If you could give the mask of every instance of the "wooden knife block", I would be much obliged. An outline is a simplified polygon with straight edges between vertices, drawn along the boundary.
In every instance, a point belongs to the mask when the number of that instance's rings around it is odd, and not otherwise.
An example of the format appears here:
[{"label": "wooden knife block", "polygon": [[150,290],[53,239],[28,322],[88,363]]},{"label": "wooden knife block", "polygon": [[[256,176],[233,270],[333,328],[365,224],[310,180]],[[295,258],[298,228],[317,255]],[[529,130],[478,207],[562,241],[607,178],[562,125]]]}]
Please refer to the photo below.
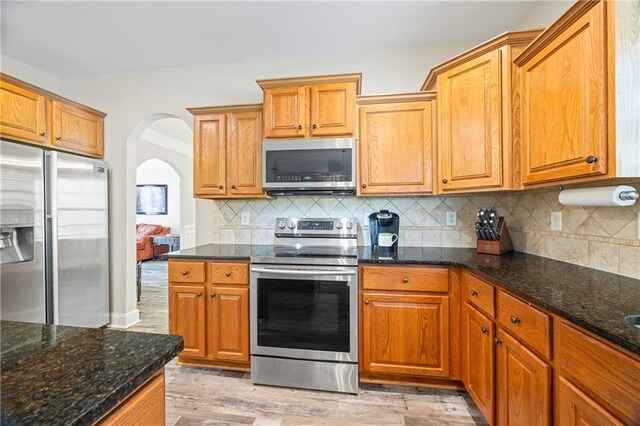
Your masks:
[{"label": "wooden knife block", "polygon": [[506,222],[503,222],[499,241],[481,240],[477,240],[477,253],[500,255],[508,252],[513,251],[513,244],[507,227]]}]

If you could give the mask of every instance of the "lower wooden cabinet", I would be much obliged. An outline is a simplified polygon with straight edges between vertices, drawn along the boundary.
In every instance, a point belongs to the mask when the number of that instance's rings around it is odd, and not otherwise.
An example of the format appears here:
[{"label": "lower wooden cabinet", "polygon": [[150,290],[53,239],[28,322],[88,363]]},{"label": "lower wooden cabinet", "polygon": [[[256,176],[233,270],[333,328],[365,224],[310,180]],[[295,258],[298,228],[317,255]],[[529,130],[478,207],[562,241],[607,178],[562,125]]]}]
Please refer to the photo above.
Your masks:
[{"label": "lower wooden cabinet", "polygon": [[240,361],[249,362],[250,357],[249,350],[249,289],[213,285],[209,293],[208,314],[207,328],[208,332],[208,349],[207,357],[211,359],[229,361]]},{"label": "lower wooden cabinet", "polygon": [[530,426],[550,425],[552,421],[551,414],[551,401],[552,369],[548,364],[500,328],[496,332],[497,359],[496,367],[497,373],[497,392],[496,396],[497,420],[496,424],[513,426],[517,425]]},{"label": "lower wooden cabinet", "polygon": [[186,356],[195,357],[204,357],[206,352],[205,299],[205,285],[196,285],[170,284],[169,289],[169,333],[183,336],[184,342],[184,349],[181,354]]},{"label": "lower wooden cabinet", "polygon": [[364,292],[361,297],[363,301],[362,318],[362,371],[373,373],[383,373],[401,375],[439,377],[445,378],[449,376],[449,297],[414,294],[383,294]]},{"label": "lower wooden cabinet", "polygon": [[462,353],[462,380],[465,387],[490,425],[494,423],[495,405],[495,362],[494,325],[491,320],[470,304],[466,303],[462,314],[462,343],[461,347]]},{"label": "lower wooden cabinet", "polygon": [[575,386],[566,378],[560,375],[556,384],[556,402],[557,424],[565,426],[621,426],[624,424],[615,418],[596,402]]}]

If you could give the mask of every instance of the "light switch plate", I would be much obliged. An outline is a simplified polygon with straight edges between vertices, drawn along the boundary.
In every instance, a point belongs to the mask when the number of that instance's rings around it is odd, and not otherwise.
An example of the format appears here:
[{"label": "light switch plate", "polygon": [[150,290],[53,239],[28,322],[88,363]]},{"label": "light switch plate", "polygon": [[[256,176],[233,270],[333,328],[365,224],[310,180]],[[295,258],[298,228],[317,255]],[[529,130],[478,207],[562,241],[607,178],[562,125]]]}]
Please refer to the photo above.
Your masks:
[{"label": "light switch plate", "polygon": [[446,226],[457,226],[457,213],[454,211],[448,211],[446,214]]},{"label": "light switch plate", "polygon": [[242,212],[241,215],[241,224],[244,225],[249,225],[250,223],[250,213],[248,212]]},{"label": "light switch plate", "polygon": [[562,231],[562,213],[563,212],[560,211],[556,212],[551,212],[551,230],[558,231]]}]

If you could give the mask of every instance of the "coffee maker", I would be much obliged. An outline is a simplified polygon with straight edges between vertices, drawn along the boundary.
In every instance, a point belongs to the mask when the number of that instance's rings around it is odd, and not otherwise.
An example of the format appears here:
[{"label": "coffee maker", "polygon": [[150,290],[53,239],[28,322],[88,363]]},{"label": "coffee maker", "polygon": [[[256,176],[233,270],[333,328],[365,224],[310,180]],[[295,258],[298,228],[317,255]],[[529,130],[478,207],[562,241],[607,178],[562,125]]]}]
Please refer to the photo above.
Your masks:
[{"label": "coffee maker", "polygon": [[[371,245],[374,249],[378,247],[379,234],[384,233],[397,234],[399,239],[399,215],[387,210],[380,210],[379,212],[375,212],[369,215],[369,224],[371,239]],[[398,245],[398,239],[396,239],[394,243],[389,247],[384,248],[393,252],[397,251]]]}]

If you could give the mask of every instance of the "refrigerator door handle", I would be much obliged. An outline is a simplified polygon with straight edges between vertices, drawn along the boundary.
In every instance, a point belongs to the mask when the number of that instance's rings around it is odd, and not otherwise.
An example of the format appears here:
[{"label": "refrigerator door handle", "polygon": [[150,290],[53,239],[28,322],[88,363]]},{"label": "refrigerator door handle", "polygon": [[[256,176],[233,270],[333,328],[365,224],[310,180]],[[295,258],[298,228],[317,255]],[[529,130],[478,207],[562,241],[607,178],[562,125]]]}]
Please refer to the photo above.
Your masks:
[{"label": "refrigerator door handle", "polygon": [[57,192],[55,187],[57,180],[57,153],[46,150],[45,157],[45,173],[46,185],[48,189],[45,203],[46,207],[47,247],[46,253],[47,259],[47,281],[46,286],[50,296],[47,316],[50,322],[54,324],[60,324],[59,313],[59,304],[58,249],[58,224],[56,215],[58,208]]}]

